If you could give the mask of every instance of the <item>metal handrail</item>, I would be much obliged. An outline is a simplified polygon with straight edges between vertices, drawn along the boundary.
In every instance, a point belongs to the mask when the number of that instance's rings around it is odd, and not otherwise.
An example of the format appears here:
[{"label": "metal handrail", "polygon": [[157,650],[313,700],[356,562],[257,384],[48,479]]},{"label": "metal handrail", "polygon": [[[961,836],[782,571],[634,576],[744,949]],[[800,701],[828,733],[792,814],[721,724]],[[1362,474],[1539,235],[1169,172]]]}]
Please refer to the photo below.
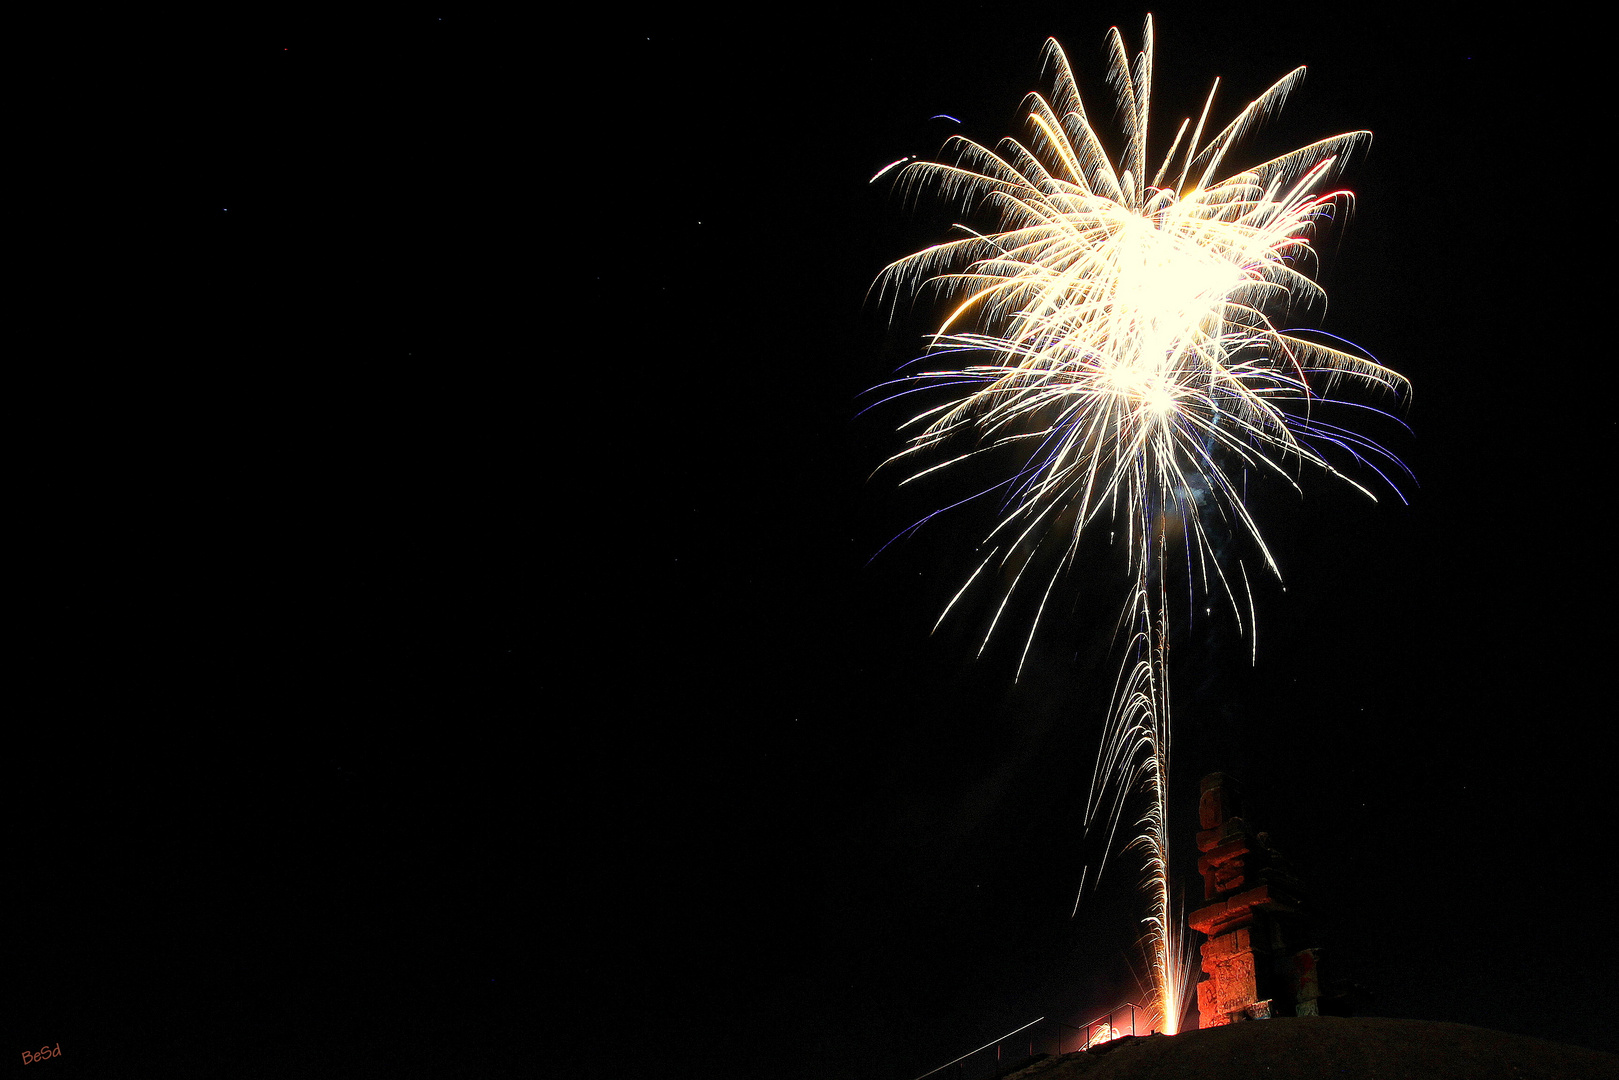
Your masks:
[{"label": "metal handrail", "polygon": [[[1133,1002],[1126,1002],[1099,1016],[1085,1026],[1086,1036],[1085,1045],[1080,1049],[1086,1049],[1099,1044],[1092,1041],[1094,1037],[1094,1030],[1098,1024],[1105,1023],[1110,1030],[1119,1031],[1112,1023],[1113,1016],[1127,1007],[1130,1011],[1131,1024],[1129,1035],[1136,1036],[1136,1014],[1142,1007]],[[1117,1038],[1122,1036],[1116,1033],[1112,1038]]]},{"label": "metal handrail", "polygon": [[993,1046],[997,1046],[997,1056],[999,1056],[999,1046],[1008,1038],[1042,1021],[1046,1017],[1040,1017],[1010,1032],[996,1040],[992,1040],[981,1047],[962,1055],[956,1059],[916,1078],[916,1080],[922,1080],[964,1060],[969,1057]]},{"label": "metal handrail", "polygon": [[[1052,1021],[1057,1027],[1057,1054],[1061,1056],[1063,1035],[1061,1029],[1065,1028],[1083,1036],[1082,1044],[1079,1049],[1083,1051],[1108,1040],[1094,1041],[1098,1025],[1105,1024],[1108,1029],[1116,1032],[1111,1038],[1122,1037],[1125,1033],[1112,1023],[1115,1016],[1125,1010],[1129,1010],[1130,1018],[1129,1035],[1136,1035],[1136,1015],[1143,1008],[1134,1002],[1126,1002],[1096,1017],[1082,1028],[1060,1021]],[[914,1079],[924,1080],[963,1062],[967,1059],[994,1047],[996,1051],[996,1059],[1000,1061],[1002,1048],[1008,1039],[1046,1020],[1046,1016],[1042,1016],[942,1065]],[[1030,1042],[1030,1056],[1034,1056]]]}]

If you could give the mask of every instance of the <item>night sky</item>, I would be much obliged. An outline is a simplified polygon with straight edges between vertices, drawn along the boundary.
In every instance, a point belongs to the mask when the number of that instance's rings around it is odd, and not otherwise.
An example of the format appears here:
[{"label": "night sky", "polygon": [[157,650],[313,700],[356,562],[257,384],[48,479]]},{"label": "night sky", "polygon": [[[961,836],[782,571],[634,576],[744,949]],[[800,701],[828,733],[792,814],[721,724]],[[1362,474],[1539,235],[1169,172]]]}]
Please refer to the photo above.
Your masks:
[{"label": "night sky", "polygon": [[[944,237],[949,211],[904,205],[875,171],[959,132],[988,143],[1014,132],[1047,35],[1064,41],[1093,116],[1109,116],[1103,34],[1117,23],[1135,47],[1144,8],[1043,3],[809,10],[739,22],[685,9],[606,8],[549,24],[412,8],[371,23],[244,15],[130,57],[118,27],[97,36],[106,64],[57,91],[79,167],[41,178],[65,230],[35,285],[42,324],[13,381],[16,569],[9,860],[17,893],[7,1053],[60,1043],[62,1075],[496,1077],[588,1066],[606,1074],[907,1080],[1039,1015],[1076,1023],[1137,999],[1133,872],[1123,859],[1070,919],[1082,866],[1081,813],[1117,659],[1108,649],[1119,596],[1105,558],[1075,574],[1020,680],[1015,635],[976,655],[987,597],[930,633],[994,516],[974,503],[885,548],[919,517],[972,493],[969,475],[902,492],[884,471],[906,412],[866,393],[917,352],[929,311],[903,305],[891,321],[866,290],[885,263]],[[1176,636],[1171,662],[1182,879],[1191,875],[1197,779],[1216,769],[1242,778],[1252,813],[1312,889],[1330,967],[1369,992],[1368,1014],[1469,1023],[1611,1050],[1614,968],[1605,706],[1613,583],[1599,466],[1615,436],[1575,280],[1591,257],[1584,168],[1594,152],[1562,111],[1583,83],[1546,74],[1569,31],[1510,22],[1416,21],[1389,7],[1157,11],[1157,132],[1197,109],[1216,75],[1226,116],[1300,62],[1311,71],[1248,159],[1363,126],[1376,136],[1344,177],[1357,205],[1321,242],[1327,328],[1413,379],[1405,420],[1368,426],[1417,476],[1375,502],[1320,474],[1251,496],[1284,580],[1255,572],[1258,649],[1217,616]]]}]

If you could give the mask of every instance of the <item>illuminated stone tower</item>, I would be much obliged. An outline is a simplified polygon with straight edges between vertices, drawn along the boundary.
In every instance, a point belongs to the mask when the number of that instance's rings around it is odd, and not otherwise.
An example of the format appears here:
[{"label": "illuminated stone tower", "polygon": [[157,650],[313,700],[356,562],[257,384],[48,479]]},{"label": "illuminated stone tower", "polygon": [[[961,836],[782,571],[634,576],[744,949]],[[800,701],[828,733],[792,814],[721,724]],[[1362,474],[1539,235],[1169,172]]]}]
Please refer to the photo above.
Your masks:
[{"label": "illuminated stone tower", "polygon": [[1201,950],[1201,979],[1196,987],[1201,1028],[1240,1021],[1290,1015],[1318,1015],[1317,949],[1304,947],[1308,930],[1299,907],[1302,890],[1264,833],[1254,833],[1242,815],[1239,791],[1232,779],[1216,772],[1205,777],[1200,784],[1198,847],[1201,853],[1198,867],[1204,883],[1204,906],[1189,915],[1188,924],[1205,937]]}]

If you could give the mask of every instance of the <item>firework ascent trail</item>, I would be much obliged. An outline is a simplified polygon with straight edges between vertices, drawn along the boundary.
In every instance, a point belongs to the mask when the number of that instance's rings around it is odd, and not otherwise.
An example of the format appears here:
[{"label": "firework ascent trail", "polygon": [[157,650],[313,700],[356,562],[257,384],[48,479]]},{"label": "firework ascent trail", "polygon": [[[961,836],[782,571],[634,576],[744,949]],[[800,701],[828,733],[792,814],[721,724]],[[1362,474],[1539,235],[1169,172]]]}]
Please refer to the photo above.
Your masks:
[{"label": "firework ascent trail", "polygon": [[[1327,182],[1370,132],[1335,135],[1224,177],[1230,151],[1298,85],[1305,68],[1287,74],[1210,136],[1217,79],[1195,124],[1184,120],[1156,169],[1149,168],[1147,143],[1154,28],[1149,15],[1133,61],[1117,28],[1109,32],[1110,69],[1125,145],[1118,161],[1111,160],[1085,112],[1066,54],[1054,39],[1045,48],[1055,92],[1027,96],[1028,141],[1003,140],[994,151],[959,136],[946,143],[945,162],[912,161],[895,174],[905,195],[930,187],[968,212],[992,214],[997,225],[917,252],[886,267],[875,286],[880,296],[933,289],[951,302],[921,362],[939,365],[886,383],[895,397],[953,387],[951,399],[926,409],[903,426],[911,435],[891,462],[921,462],[906,483],[980,454],[1016,452],[1020,465],[1002,487],[1006,511],[984,541],[988,552],[943,612],[946,616],[990,566],[1007,581],[983,639],[987,645],[1013,594],[1026,587],[1039,596],[1020,654],[1020,673],[1055,586],[1101,521],[1113,522],[1129,555],[1131,585],[1121,622],[1128,643],[1088,798],[1087,828],[1114,838],[1132,794],[1147,795],[1131,848],[1143,852],[1148,909],[1143,926],[1161,1031],[1174,1034],[1185,1011],[1189,976],[1183,930],[1171,904],[1167,804],[1170,753],[1167,578],[1172,544],[1185,562],[1190,587],[1226,597],[1240,629],[1252,627],[1252,601],[1242,564],[1223,566],[1215,540],[1226,530],[1245,534],[1273,574],[1280,571],[1242,499],[1248,472],[1276,475],[1297,489],[1296,467],[1305,463],[1342,477],[1322,453],[1332,447],[1385,476],[1378,462],[1404,468],[1371,440],[1314,415],[1340,384],[1351,383],[1405,395],[1406,380],[1369,358],[1323,345],[1312,332],[1278,328],[1272,317],[1326,300],[1305,269],[1313,262],[1312,235],[1351,195]],[[1043,550],[1054,556],[1028,574]]]}]

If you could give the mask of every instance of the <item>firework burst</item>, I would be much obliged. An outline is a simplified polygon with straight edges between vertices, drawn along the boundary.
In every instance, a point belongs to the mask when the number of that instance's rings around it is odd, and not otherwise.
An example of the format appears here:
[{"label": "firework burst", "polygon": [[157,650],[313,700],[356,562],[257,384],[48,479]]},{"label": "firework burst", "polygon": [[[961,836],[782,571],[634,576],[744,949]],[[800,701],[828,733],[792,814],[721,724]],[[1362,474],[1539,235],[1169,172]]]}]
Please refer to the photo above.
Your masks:
[{"label": "firework burst", "polygon": [[[1393,461],[1372,442],[1317,418],[1314,406],[1346,381],[1403,394],[1406,380],[1372,360],[1276,325],[1282,313],[1326,300],[1312,278],[1312,237],[1351,197],[1328,182],[1369,132],[1338,134],[1226,176],[1229,152],[1302,80],[1302,66],[1285,76],[1210,135],[1217,80],[1196,122],[1183,121],[1155,169],[1147,154],[1154,29],[1148,17],[1141,51],[1132,60],[1117,29],[1109,32],[1110,71],[1124,138],[1122,155],[1110,157],[1087,115],[1066,56],[1055,39],[1046,44],[1055,92],[1027,96],[1028,141],[1005,140],[994,150],[957,136],[946,145],[947,162],[911,162],[896,175],[908,195],[930,187],[968,211],[989,212],[997,223],[891,263],[878,279],[878,294],[935,290],[950,302],[923,362],[949,362],[898,379],[899,394],[949,385],[954,395],[910,420],[908,446],[891,461],[925,460],[906,483],[979,454],[1017,452],[1021,465],[1004,487],[1005,513],[987,538],[985,557],[946,607],[945,616],[992,565],[1007,582],[983,640],[991,638],[1014,593],[1031,584],[1040,596],[1019,656],[1020,673],[1055,586],[1101,520],[1121,533],[1134,579],[1123,622],[1131,645],[1116,688],[1089,800],[1088,820],[1114,836],[1130,792],[1146,791],[1148,805],[1131,846],[1143,850],[1150,910],[1143,924],[1164,1031],[1174,1032],[1183,1011],[1188,972],[1170,898],[1166,803],[1169,758],[1167,548],[1184,548],[1190,586],[1226,596],[1240,628],[1253,622],[1242,564],[1233,575],[1216,555],[1215,531],[1246,533],[1271,572],[1280,572],[1241,496],[1247,473],[1271,473],[1291,484],[1303,463],[1340,475],[1322,452],[1335,446],[1363,462]],[[1040,551],[1055,548],[1050,572],[1028,573]]]}]

